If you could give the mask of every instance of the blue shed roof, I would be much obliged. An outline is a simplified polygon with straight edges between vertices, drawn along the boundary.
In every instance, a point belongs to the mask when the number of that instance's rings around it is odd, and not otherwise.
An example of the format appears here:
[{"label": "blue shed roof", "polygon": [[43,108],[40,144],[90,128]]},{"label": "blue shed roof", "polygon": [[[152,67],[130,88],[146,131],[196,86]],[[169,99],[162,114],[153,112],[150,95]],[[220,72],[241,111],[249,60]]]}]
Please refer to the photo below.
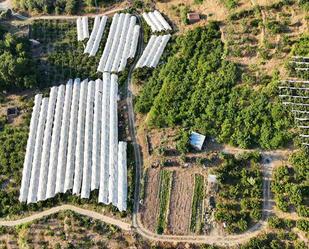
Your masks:
[{"label": "blue shed roof", "polygon": [[192,145],[195,149],[200,150],[201,150],[206,137],[204,135],[194,132],[192,132],[190,136],[190,141],[191,147]]}]

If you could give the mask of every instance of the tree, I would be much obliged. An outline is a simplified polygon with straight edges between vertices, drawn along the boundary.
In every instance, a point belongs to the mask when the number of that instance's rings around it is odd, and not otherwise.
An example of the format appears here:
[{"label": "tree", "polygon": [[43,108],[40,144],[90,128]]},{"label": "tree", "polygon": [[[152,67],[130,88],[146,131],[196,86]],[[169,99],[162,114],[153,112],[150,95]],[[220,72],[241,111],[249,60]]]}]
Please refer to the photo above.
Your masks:
[{"label": "tree", "polygon": [[66,13],[71,14],[76,14],[78,9],[78,1],[76,0],[67,0],[65,10]]},{"label": "tree", "polygon": [[0,42],[0,90],[9,90],[13,88],[30,88],[36,86],[37,82],[37,74],[35,68],[35,64],[31,54],[29,41],[24,38],[20,38],[13,35],[7,32],[3,35],[3,39]]}]

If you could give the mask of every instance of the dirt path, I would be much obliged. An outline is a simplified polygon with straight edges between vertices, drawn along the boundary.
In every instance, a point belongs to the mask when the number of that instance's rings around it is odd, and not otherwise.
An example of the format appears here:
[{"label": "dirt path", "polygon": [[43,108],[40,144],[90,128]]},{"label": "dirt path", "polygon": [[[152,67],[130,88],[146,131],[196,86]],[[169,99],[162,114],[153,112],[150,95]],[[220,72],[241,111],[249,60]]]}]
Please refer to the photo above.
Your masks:
[{"label": "dirt path", "polygon": [[94,211],[88,210],[71,205],[63,205],[55,207],[54,207],[44,211],[37,213],[36,213],[25,218],[20,219],[11,221],[0,221],[0,226],[14,226],[34,221],[35,220],[57,213],[61,211],[70,210],[82,215],[84,215],[101,221],[110,224],[114,225],[126,231],[130,231],[131,229],[131,225],[122,221],[106,216]]}]

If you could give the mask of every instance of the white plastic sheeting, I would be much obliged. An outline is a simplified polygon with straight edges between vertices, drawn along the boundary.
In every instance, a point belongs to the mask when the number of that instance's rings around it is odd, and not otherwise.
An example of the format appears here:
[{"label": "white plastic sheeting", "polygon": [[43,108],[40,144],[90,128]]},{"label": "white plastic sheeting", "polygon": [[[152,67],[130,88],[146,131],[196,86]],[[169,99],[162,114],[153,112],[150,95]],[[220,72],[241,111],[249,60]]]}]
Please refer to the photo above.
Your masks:
[{"label": "white plastic sheeting", "polygon": [[89,198],[90,194],[91,181],[92,161],[92,156],[93,134],[93,121],[94,101],[95,82],[91,81],[88,83],[87,98],[86,110],[85,125],[85,136],[84,155],[83,174],[82,185],[81,194],[81,198]]},{"label": "white plastic sheeting", "polygon": [[94,24],[93,27],[89,40],[88,39],[87,44],[85,48],[84,53],[90,53],[93,47],[98,31],[100,24],[100,17],[98,16],[96,16],[94,20]]},{"label": "white plastic sheeting", "polygon": [[82,21],[81,17],[78,17],[76,21],[77,29],[77,39],[78,41],[82,41],[83,39],[83,32]]},{"label": "white plastic sheeting", "polygon": [[42,96],[43,95],[40,94],[36,95],[34,101],[34,105],[31,119],[29,131],[29,136],[28,138],[26,151],[25,158],[23,166],[22,179],[20,193],[19,201],[22,202],[26,202],[28,195],[28,190],[31,174],[32,163],[35,146],[37,131],[38,124],[39,120],[41,104],[42,100]]},{"label": "white plastic sheeting", "polygon": [[171,36],[171,35],[167,34],[169,35],[164,35],[159,46],[159,47],[156,52],[152,60],[152,61],[149,66],[152,67],[156,67],[159,62],[160,59],[169,40]]},{"label": "white plastic sheeting", "polygon": [[110,97],[111,77],[109,73],[103,73],[103,86],[102,107],[102,111],[101,134],[101,142],[100,173],[100,181],[99,196],[98,201],[108,205],[108,194],[109,174],[109,136],[110,136],[109,132],[110,120],[109,121],[110,116],[109,113]]},{"label": "white plastic sheeting", "polygon": [[77,17],[76,23],[77,29],[77,39],[78,41],[82,41],[87,38],[89,38],[89,32],[88,21],[88,17],[86,16],[82,17]]},{"label": "white plastic sheeting", "polygon": [[132,40],[130,48],[130,52],[129,53],[128,58],[134,58],[134,57],[136,53],[139,37],[140,30],[140,26],[139,25],[135,25],[134,28]]},{"label": "white plastic sheeting", "polygon": [[137,63],[136,68],[139,68],[147,66],[148,67],[156,67],[171,36],[169,33],[168,35],[160,36],[151,36],[151,37],[142,55]]},{"label": "white plastic sheeting", "polygon": [[130,22],[130,14],[125,14],[121,33],[119,43],[117,48],[115,57],[113,62],[111,71],[113,72],[117,72],[124,50],[125,42],[126,44],[126,39]]},{"label": "white plastic sheeting", "polygon": [[89,38],[89,31],[88,22],[88,18],[87,16],[83,16],[82,19],[82,25],[83,35],[83,39]]},{"label": "white plastic sheeting", "polygon": [[143,52],[142,56],[141,56],[136,65],[136,68],[143,67],[147,58],[149,55],[150,51],[152,48],[156,40],[157,36],[153,35],[150,38],[150,39],[146,47]]},{"label": "white plastic sheeting", "polygon": [[37,95],[35,98],[31,122],[30,125],[30,131],[28,140],[27,144],[27,148],[25,157],[22,182],[20,192],[20,196],[19,198],[20,202],[26,202],[29,194],[29,185],[31,180],[32,168],[32,163],[33,159],[36,148],[37,137],[38,139],[39,135],[37,131],[37,127],[39,123],[40,119],[40,110],[42,109],[41,105],[42,101],[42,95]]},{"label": "white plastic sheeting", "polygon": [[118,149],[118,202],[117,206],[120,211],[125,211],[127,208],[127,146],[126,142],[119,142]]},{"label": "white plastic sheeting", "polygon": [[147,24],[150,26],[152,31],[154,32],[158,31],[157,28],[153,22],[150,18],[148,14],[149,13],[143,13],[142,15]]},{"label": "white plastic sheeting", "polygon": [[124,70],[126,66],[128,58],[133,58],[136,52],[140,30],[140,26],[136,24],[136,17],[129,14],[120,13],[122,14],[115,14],[112,22],[106,44],[98,66],[97,71],[102,72],[120,72]]},{"label": "white plastic sheeting", "polygon": [[44,132],[44,138],[43,143],[42,156],[39,181],[38,192],[37,200],[39,201],[45,199],[46,193],[47,178],[48,174],[49,166],[50,146],[51,146],[52,131],[54,115],[55,105],[56,107],[57,94],[58,88],[56,87],[52,87],[50,91],[49,101],[48,105],[47,116],[46,124]]},{"label": "white plastic sheeting", "polygon": [[39,120],[38,125],[37,137],[36,137],[32,168],[31,172],[31,176],[30,180],[28,197],[27,199],[27,203],[32,203],[36,202],[39,178],[40,168],[41,163],[42,149],[44,133],[45,124],[46,120],[48,105],[48,98],[43,98],[42,101]]},{"label": "white plastic sheeting", "polygon": [[118,150],[118,125],[117,105],[118,89],[118,85],[117,81],[118,79],[117,75],[113,74],[111,76],[111,80],[110,103],[110,123],[109,132],[110,136],[109,145],[109,171],[110,175],[109,180],[109,203],[111,203],[116,206],[118,202],[118,171],[117,165],[118,161],[117,162]]},{"label": "white plastic sheeting", "polygon": [[71,103],[72,99],[73,83],[70,79],[66,86],[65,92],[64,103],[62,118],[62,124],[61,126],[60,141],[58,159],[57,171],[56,180],[56,186],[55,193],[63,193],[64,191],[65,170],[66,170],[67,151],[68,143],[69,132],[70,118]]},{"label": "white plastic sheeting", "polygon": [[65,177],[64,188],[64,192],[69,191],[67,190],[72,189],[73,185],[73,176],[75,168],[75,162],[76,140],[77,134],[78,112],[79,101],[80,91],[80,80],[78,77],[74,82],[73,88],[72,105],[71,103],[70,117],[69,136],[68,143],[66,168]]},{"label": "white plastic sheeting", "polygon": [[100,164],[101,142],[101,131],[102,113],[102,109],[103,81],[99,79],[95,80],[94,109],[93,130],[93,138],[92,159],[91,190],[97,189],[99,188],[100,172]]},{"label": "white plastic sheeting", "polygon": [[50,155],[49,168],[47,186],[46,194],[46,198],[50,198],[55,196],[56,177],[57,171],[58,158],[61,129],[62,118],[64,101],[65,87],[65,85],[61,85],[58,89],[57,101],[56,106],[55,114],[54,123],[52,134],[51,148]]},{"label": "white plastic sheeting", "polygon": [[124,70],[127,62],[127,60],[129,57],[130,50],[132,41],[133,41],[134,29],[136,22],[136,17],[134,16],[133,15],[130,19],[130,21],[127,34],[126,37],[124,47],[121,58],[120,63],[118,70],[118,72],[120,72]]},{"label": "white plastic sheeting", "polygon": [[118,46],[119,46],[122,29],[124,23],[125,15],[124,13],[121,13],[119,17],[119,18],[115,34],[113,39],[113,43],[105,66],[104,69],[105,72],[111,72],[112,68],[113,62],[114,61]]},{"label": "white plastic sheeting", "polygon": [[147,24],[151,27],[152,32],[158,32],[166,30],[172,30],[171,26],[167,22],[159,11],[155,10],[154,12],[143,13],[142,15]]},{"label": "white plastic sheeting", "polygon": [[153,12],[155,16],[159,21],[166,31],[167,30],[172,30],[172,28],[171,27],[159,11],[156,10]]},{"label": "white plastic sheeting", "polygon": [[70,79],[66,85],[51,88],[49,98],[42,99],[42,95],[36,95],[31,122],[23,173],[22,185],[19,198],[21,202],[33,203],[53,197],[58,193],[62,193],[72,189],[73,194],[81,194],[81,198],[89,198],[91,190],[99,189],[98,201],[106,204],[111,203],[121,211],[126,210],[127,186],[126,147],[125,143],[120,143],[118,148],[118,117],[117,110],[118,90],[117,75],[103,72],[103,81],[99,79],[94,82],[85,80],[81,83],[79,79],[75,79],[74,84]]},{"label": "white plastic sheeting", "polygon": [[118,25],[119,15],[120,14],[115,14],[113,18],[109,33],[105,46],[102,56],[101,56],[97,71],[104,72],[104,69],[110,53],[113,43],[114,36]]},{"label": "white plastic sheeting", "polygon": [[85,115],[86,111],[87,93],[87,88],[88,80],[84,80],[81,84],[79,103],[78,117],[77,132],[76,148],[75,161],[74,182],[73,187],[73,194],[79,194],[80,192],[82,180],[83,167],[84,159],[84,151],[85,129]]},{"label": "white plastic sheeting", "polygon": [[155,26],[157,31],[161,31],[164,30],[163,24],[162,26],[160,22],[160,21],[156,19],[156,17],[153,12],[149,12],[148,15],[150,19],[153,23]]},{"label": "white plastic sheeting", "polygon": [[159,47],[162,40],[162,36],[158,36],[155,41],[151,49],[150,50],[148,55],[143,65],[144,66],[150,67],[150,65]]},{"label": "white plastic sheeting", "polygon": [[93,46],[90,52],[90,55],[88,56],[95,56],[98,50],[100,42],[102,38],[103,34],[107,21],[108,17],[107,16],[103,16],[100,23],[97,33],[97,34],[94,41]]}]

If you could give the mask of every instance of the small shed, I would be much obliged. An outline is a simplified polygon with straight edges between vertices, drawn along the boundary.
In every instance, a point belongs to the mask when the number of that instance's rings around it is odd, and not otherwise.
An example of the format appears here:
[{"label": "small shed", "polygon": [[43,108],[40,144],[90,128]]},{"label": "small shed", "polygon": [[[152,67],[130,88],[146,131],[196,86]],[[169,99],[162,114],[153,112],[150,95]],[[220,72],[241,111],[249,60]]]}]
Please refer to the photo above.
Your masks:
[{"label": "small shed", "polygon": [[200,20],[200,15],[198,13],[194,12],[191,12],[187,14],[187,18],[190,24],[191,22],[191,24],[194,23],[199,22]]},{"label": "small shed", "polygon": [[217,183],[217,179],[216,175],[209,174],[208,177],[208,182],[211,183]]},{"label": "small shed", "polygon": [[192,132],[189,139],[190,145],[197,150],[202,150],[203,145],[206,137],[203,135],[196,132]]}]

